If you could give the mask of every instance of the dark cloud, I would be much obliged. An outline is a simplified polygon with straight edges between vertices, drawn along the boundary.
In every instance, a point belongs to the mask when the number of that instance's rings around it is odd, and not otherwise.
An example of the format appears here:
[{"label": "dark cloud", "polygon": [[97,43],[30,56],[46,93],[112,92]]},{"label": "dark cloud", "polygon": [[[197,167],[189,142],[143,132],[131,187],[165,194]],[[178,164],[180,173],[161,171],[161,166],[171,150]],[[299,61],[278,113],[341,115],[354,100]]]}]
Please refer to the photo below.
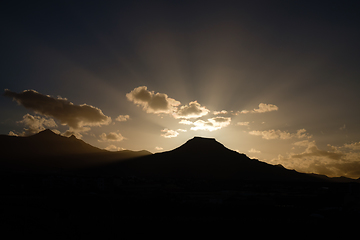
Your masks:
[{"label": "dark cloud", "polygon": [[4,91],[4,96],[12,98],[20,104],[26,108],[31,110],[38,114],[48,117],[51,117],[57,120],[63,125],[68,125],[71,129],[75,130],[79,130],[85,126],[95,126],[106,125],[111,122],[111,118],[103,114],[101,110],[97,108],[90,105],[85,104],[79,105],[75,105],[71,102],[64,98],[54,98],[48,95],[44,95],[34,90],[26,90],[20,93],[13,92],[7,89]]}]

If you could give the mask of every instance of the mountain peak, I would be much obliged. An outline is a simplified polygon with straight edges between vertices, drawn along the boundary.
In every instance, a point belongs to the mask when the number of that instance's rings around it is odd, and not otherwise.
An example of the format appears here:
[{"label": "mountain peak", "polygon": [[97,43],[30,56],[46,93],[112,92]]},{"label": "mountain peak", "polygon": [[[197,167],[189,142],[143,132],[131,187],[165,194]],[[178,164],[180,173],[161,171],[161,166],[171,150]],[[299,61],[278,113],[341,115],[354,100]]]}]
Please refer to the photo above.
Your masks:
[{"label": "mountain peak", "polygon": [[214,138],[209,138],[199,137],[197,136],[191,139],[190,139],[184,144],[177,149],[180,149],[186,151],[192,152],[192,153],[196,152],[201,153],[208,152],[206,153],[227,149],[224,145],[220,143]]},{"label": "mountain peak", "polygon": [[202,141],[216,141],[216,139],[214,138],[208,138],[197,136],[196,136],[193,138],[189,140]]},{"label": "mountain peak", "polygon": [[215,140],[217,139],[213,138],[207,138],[196,136],[195,137],[187,141],[184,145],[189,144],[206,145],[211,145],[216,144],[224,146],[222,144]]},{"label": "mountain peak", "polygon": [[46,129],[38,133],[33,135],[34,136],[47,138],[57,136],[59,135],[55,133],[50,129]]}]

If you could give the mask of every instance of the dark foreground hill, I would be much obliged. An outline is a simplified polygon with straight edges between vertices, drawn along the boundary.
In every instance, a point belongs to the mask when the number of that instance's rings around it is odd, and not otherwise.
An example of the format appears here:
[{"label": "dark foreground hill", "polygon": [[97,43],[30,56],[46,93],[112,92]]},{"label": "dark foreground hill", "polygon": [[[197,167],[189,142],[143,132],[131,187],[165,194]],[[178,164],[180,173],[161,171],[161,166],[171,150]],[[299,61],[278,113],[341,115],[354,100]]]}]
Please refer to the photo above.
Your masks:
[{"label": "dark foreground hill", "polygon": [[34,135],[25,137],[0,135],[0,147],[1,157],[0,164],[2,171],[38,172],[58,171],[71,171],[77,169],[85,169],[91,166],[95,167],[109,162],[123,160],[151,154],[149,151],[132,151],[128,150],[113,152],[97,148],[86,143],[82,140],[78,139],[74,136],[67,137],[59,135],[48,129]]},{"label": "dark foreground hill", "polygon": [[134,234],[133,229],[140,229],[144,233],[146,228],[158,232],[192,232],[195,228],[203,237],[204,233],[212,234],[213,229],[238,232],[257,227],[275,229],[293,227],[304,229],[334,229],[340,226],[358,225],[357,220],[360,216],[360,187],[358,183],[342,183],[331,181],[326,177],[320,179],[318,175],[301,173],[265,163],[228,149],[214,139],[195,137],[176,149],[167,152],[152,154],[145,151],[139,152],[123,151],[113,153],[93,147],[74,137],[68,138],[46,131],[30,137],[20,137],[0,136],[1,152],[2,152],[0,178],[0,225],[12,236],[27,237],[32,236],[56,239],[76,239],[95,238],[118,239],[126,233]]}]

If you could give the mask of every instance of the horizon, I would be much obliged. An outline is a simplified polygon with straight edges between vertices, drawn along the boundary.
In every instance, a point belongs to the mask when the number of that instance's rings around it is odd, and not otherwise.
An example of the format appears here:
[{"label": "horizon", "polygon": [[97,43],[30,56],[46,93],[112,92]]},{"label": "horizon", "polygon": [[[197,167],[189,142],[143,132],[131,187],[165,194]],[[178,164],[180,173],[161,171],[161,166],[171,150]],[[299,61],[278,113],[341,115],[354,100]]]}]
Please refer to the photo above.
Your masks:
[{"label": "horizon", "polygon": [[159,152],[170,151],[195,136],[215,139],[228,148],[264,162],[303,172],[312,172],[329,176],[360,177],[360,117],[356,102],[360,102],[360,72],[358,67],[360,63],[360,18],[357,12],[358,4],[331,2],[324,4],[319,1],[286,2],[279,4],[266,1],[228,4],[224,2],[202,4],[184,1],[180,3],[151,3],[144,1],[140,4],[120,2],[106,5],[94,3],[82,4],[76,1],[71,4],[50,3],[46,5],[7,3],[7,11],[1,16],[4,34],[2,49],[2,77],[0,88],[3,92],[0,98],[0,135],[29,136],[48,128],[64,137],[73,135],[95,147],[112,151],[125,150]]}]

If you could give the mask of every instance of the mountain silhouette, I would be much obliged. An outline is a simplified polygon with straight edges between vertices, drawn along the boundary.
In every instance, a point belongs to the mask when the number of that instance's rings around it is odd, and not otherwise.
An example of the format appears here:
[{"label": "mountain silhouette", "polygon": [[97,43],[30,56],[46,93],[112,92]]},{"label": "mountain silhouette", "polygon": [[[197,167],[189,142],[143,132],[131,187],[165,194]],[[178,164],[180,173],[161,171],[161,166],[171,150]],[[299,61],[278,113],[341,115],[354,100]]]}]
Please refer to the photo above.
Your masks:
[{"label": "mountain silhouette", "polygon": [[222,180],[233,180],[280,181],[316,181],[320,180],[316,176],[297,172],[294,170],[289,170],[281,166],[268,164],[255,159],[251,159],[245,155],[229,149],[212,138],[194,137],[176,149],[169,151],[141,157],[128,161],[119,162],[111,166],[112,171],[116,174],[129,176],[173,178],[192,178]]},{"label": "mountain silhouette", "polygon": [[18,170],[25,171],[44,170],[65,169],[78,168],[76,169],[86,168],[90,166],[97,166],[111,162],[151,154],[149,151],[139,151],[137,152],[128,150],[113,152],[97,148],[86,143],[82,140],[77,138],[73,135],[69,137],[62,136],[53,132],[52,130],[47,129],[34,135],[23,137],[3,135],[0,135],[0,142],[1,158],[0,165],[3,171],[8,170],[14,171]]},{"label": "mountain silhouette", "polygon": [[274,181],[330,181],[353,181],[353,179],[342,178],[339,180],[321,175],[301,173],[287,169],[280,165],[272,165],[255,159],[251,159],[245,155],[229,149],[213,138],[194,137],[179,147],[169,151],[153,154],[147,151],[132,151],[128,150],[112,152],[94,147],[73,136],[69,137],[61,136],[48,129],[34,135],[25,137],[0,135],[0,146],[1,156],[0,165],[1,171],[38,172],[63,172],[84,173],[92,175],[135,176],[147,178],[161,178],[231,180]]}]

